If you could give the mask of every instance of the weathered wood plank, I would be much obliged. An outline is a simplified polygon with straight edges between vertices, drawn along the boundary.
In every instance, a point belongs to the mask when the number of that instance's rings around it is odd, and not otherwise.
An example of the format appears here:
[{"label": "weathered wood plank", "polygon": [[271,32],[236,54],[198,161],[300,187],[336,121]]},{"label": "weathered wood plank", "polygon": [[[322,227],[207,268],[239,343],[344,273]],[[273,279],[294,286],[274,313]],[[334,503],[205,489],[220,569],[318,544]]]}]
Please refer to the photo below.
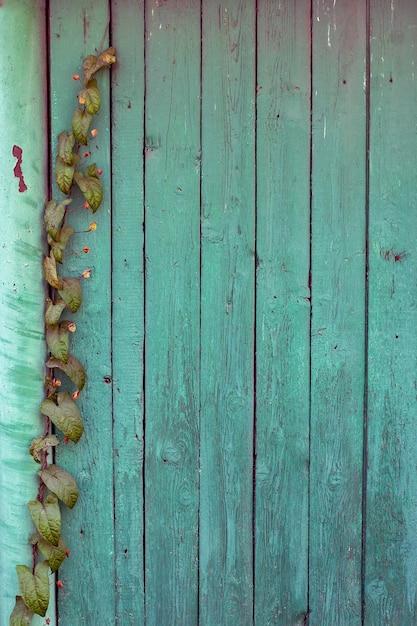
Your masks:
[{"label": "weathered wood plank", "polygon": [[200,188],[199,164],[200,138],[200,3],[177,0],[167,3],[152,0],[146,3],[146,82],[145,161],[146,340],[145,381],[145,518],[146,622],[148,626],[177,625],[192,626],[198,622],[198,463],[199,411],[199,342]]},{"label": "weathered wood plank", "polygon": [[117,49],[119,63],[112,71],[112,292],[113,313],[112,320],[114,452],[115,494],[116,621],[121,625],[139,626],[144,623],[143,498],[143,344],[144,322],[143,225],[143,170],[144,78],[144,2],[135,0],[116,0],[112,5],[112,43]]},{"label": "weathered wood plank", "polygon": [[312,330],[311,351],[312,367],[310,522],[310,626],[320,626],[324,624],[359,625],[361,621],[362,456],[364,380],[366,189],[366,103],[364,81],[366,50],[366,3],[325,0],[314,4],[313,19],[313,86],[312,111],[313,131],[312,154]]},{"label": "weathered wood plank", "polygon": [[[58,606],[60,621],[64,626],[71,624],[91,624],[92,614],[96,623],[110,623],[114,618],[114,577],[112,411],[111,385],[106,382],[112,375],[111,363],[110,234],[110,187],[109,76],[107,71],[98,76],[103,99],[101,109],[95,120],[99,135],[91,145],[91,161],[96,161],[103,170],[104,201],[94,218],[98,225],[97,232],[75,235],[71,242],[74,249],[80,249],[87,244],[92,248],[89,257],[75,254],[65,259],[62,274],[77,276],[87,267],[93,268],[91,280],[83,282],[84,302],[76,316],[77,330],[72,343],[72,351],[85,365],[88,377],[86,388],[81,395],[79,405],[85,424],[85,434],[77,445],[59,445],[57,452],[57,462],[73,474],[80,488],[79,500],[75,509],[69,512],[63,511],[63,535],[71,549],[71,558],[66,559],[59,576],[65,585],[58,595]],[[103,0],[97,1],[75,0],[69,3],[50,3],[50,38],[52,129],[53,155],[56,154],[56,136],[64,129],[70,130],[73,111],[77,104],[76,95],[81,86],[70,79],[75,72],[82,74],[81,64],[86,55],[99,48],[108,20],[108,3]],[[91,214],[82,211],[71,213],[70,224],[79,231],[85,230],[92,219]],[[59,198],[63,195],[54,188],[54,192]]]},{"label": "weathered wood plank", "polygon": [[255,622],[258,626],[304,624],[307,610],[308,538],[308,493],[310,302],[309,277],[310,253],[310,10],[304,2],[261,0],[257,5],[258,16],[257,85],[257,246],[258,264],[257,276],[256,387],[256,451]]},{"label": "weathered wood plank", "polygon": [[254,288],[255,264],[254,234],[255,212],[254,142],[255,84],[255,3],[242,0],[232,0],[224,2],[203,2],[202,77],[202,277],[201,379],[202,387],[201,441],[200,575],[200,623],[245,626],[252,623],[253,592],[252,510],[254,367]]},{"label": "weathered wood plank", "polygon": [[417,226],[416,119],[417,85],[415,72],[417,13],[417,4],[406,0],[371,2],[371,52],[372,56],[370,150],[369,337],[368,461],[366,558],[366,626],[377,624],[409,626],[417,623],[417,481],[416,456],[417,424],[416,420],[417,322],[415,279],[417,272],[416,237]]},{"label": "weathered wood plank", "polygon": [[[3,48],[2,62],[0,66],[0,162],[1,211],[0,216],[0,256],[2,271],[0,286],[0,312],[1,326],[0,359],[2,378],[0,389],[0,550],[0,624],[8,624],[19,590],[15,566],[19,564],[32,565],[32,549],[27,540],[33,530],[33,525],[26,504],[36,497],[38,486],[37,472],[40,467],[31,458],[28,451],[31,440],[43,432],[45,426],[38,413],[44,390],[44,291],[41,266],[43,254],[41,233],[48,178],[47,147],[47,108],[45,71],[46,54],[45,43],[45,4],[42,0],[17,2],[6,0],[0,4],[0,32]],[[46,617],[54,619],[54,594],[52,590],[50,608]],[[33,618],[33,626],[46,623],[44,619]]]}]

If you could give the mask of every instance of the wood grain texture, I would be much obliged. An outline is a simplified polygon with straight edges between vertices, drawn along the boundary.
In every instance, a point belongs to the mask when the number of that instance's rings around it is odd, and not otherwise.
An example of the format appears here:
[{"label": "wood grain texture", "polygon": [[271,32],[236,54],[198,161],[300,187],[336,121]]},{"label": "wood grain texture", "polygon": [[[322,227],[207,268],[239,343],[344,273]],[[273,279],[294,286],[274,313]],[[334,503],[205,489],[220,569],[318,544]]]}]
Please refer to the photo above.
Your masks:
[{"label": "wood grain texture", "polygon": [[366,567],[366,624],[414,626],[417,619],[417,484],[416,451],[417,432],[416,411],[417,331],[416,289],[417,261],[415,237],[417,225],[417,177],[415,163],[417,151],[416,119],[417,85],[415,73],[415,56],[417,17],[417,5],[407,0],[371,2],[372,54],[370,164],[369,311],[369,398]]},{"label": "wood grain texture", "polygon": [[177,625],[192,626],[198,622],[198,479],[199,401],[199,279],[200,121],[200,2],[184,2],[180,0],[164,3],[154,0],[146,3],[145,224],[146,281],[145,436],[145,558],[146,622],[148,626]]},{"label": "wood grain texture", "polygon": [[308,574],[308,492],[310,308],[309,272],[310,256],[310,15],[305,3],[288,1],[281,3],[264,0],[257,3],[258,18],[257,79],[257,244],[258,266],[257,274],[256,389],[256,456],[255,623],[260,626],[304,624],[307,610]]},{"label": "wood grain texture", "polygon": [[[0,551],[0,624],[8,624],[19,588],[15,566],[19,564],[32,565],[32,548],[27,542],[33,526],[26,503],[35,498],[38,490],[37,472],[39,468],[29,454],[29,446],[33,438],[44,432],[44,425],[39,412],[39,406],[43,397],[44,355],[44,292],[41,266],[43,255],[41,232],[48,176],[46,115],[47,107],[44,67],[46,57],[45,40],[46,27],[44,2],[5,0],[0,7],[0,34],[4,48],[0,70],[1,89],[0,94],[0,188],[1,200],[0,223],[0,257],[2,271],[0,281],[0,362],[2,381],[0,388]],[[54,608],[54,593],[48,617],[53,620]],[[35,618],[32,625],[37,626],[46,621]],[[28,98],[28,94],[36,94],[37,98]]]},{"label": "wood grain texture", "polygon": [[254,145],[255,81],[255,4],[244,0],[203,3],[202,71],[202,208],[201,379],[202,383],[201,442],[200,573],[200,619],[203,624],[244,625],[252,624],[253,584],[252,509],[254,366],[254,289],[255,255],[254,241],[255,207]]},{"label": "wood grain texture", "polygon": [[312,179],[312,298],[311,381],[310,534],[310,626],[332,624],[353,626],[361,623],[362,450],[364,383],[366,184],[366,107],[364,81],[366,50],[366,3],[327,0],[314,4],[313,18]]},{"label": "wood grain texture", "polygon": [[112,3],[112,45],[116,46],[119,63],[112,71],[112,301],[113,411],[114,477],[115,490],[116,623],[125,626],[142,624],[144,619],[143,494],[143,351],[144,317],[143,225],[144,215],[143,169],[144,79],[144,2],[120,0]]},{"label": "wood grain texture", "polygon": [[[97,232],[75,235],[71,242],[73,249],[81,249],[87,243],[92,250],[88,256],[72,255],[65,260],[62,274],[77,276],[88,266],[93,270],[91,279],[83,283],[84,301],[76,317],[77,330],[72,343],[72,352],[84,363],[88,378],[86,386],[80,397],[79,406],[85,422],[85,432],[77,446],[58,446],[57,462],[73,475],[79,485],[80,497],[73,511],[63,511],[63,536],[71,549],[71,558],[66,560],[60,571],[60,577],[65,585],[58,595],[58,607],[61,625],[69,626],[74,624],[76,611],[77,625],[90,624],[93,614],[95,622],[105,624],[113,621],[115,613],[114,570],[113,456],[112,443],[112,399],[111,386],[106,382],[112,375],[111,350],[111,289],[110,188],[110,151],[109,72],[102,72],[98,77],[102,98],[101,110],[94,120],[99,133],[90,146],[90,162],[96,162],[103,170],[104,199],[99,211],[94,217],[98,224]],[[76,0],[70,3],[50,3],[51,90],[52,108],[52,151],[55,156],[57,134],[64,129],[70,129],[73,111],[77,104],[76,95],[81,86],[70,78],[75,73],[82,74],[82,60],[99,48],[108,20],[108,5],[104,0],[95,1]],[[77,231],[85,230],[93,217],[84,210],[71,214],[70,222]],[[75,195],[74,204],[82,205],[82,197]],[[54,194],[62,198],[61,193],[54,187]]]}]

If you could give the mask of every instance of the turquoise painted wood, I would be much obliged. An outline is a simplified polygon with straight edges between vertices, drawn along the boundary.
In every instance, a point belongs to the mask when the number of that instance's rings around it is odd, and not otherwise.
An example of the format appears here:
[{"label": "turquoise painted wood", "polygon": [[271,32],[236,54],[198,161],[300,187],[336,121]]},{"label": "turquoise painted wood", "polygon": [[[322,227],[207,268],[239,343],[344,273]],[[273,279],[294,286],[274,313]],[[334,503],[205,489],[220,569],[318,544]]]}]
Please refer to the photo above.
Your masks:
[{"label": "turquoise painted wood", "polygon": [[[42,433],[39,405],[43,394],[44,333],[43,322],[44,296],[41,265],[43,246],[40,227],[48,177],[47,148],[47,86],[45,78],[46,34],[44,19],[45,2],[6,0],[0,3],[0,34],[4,48],[3,61],[0,65],[0,79],[2,87],[0,91],[0,193],[1,199],[0,222],[0,256],[2,270],[0,284],[0,364],[2,375],[0,389],[0,549],[0,624],[7,624],[19,591],[15,565],[20,564],[31,565],[32,551],[27,539],[32,530],[30,517],[26,503],[37,496],[36,471],[40,468],[28,454],[28,447],[32,439]],[[47,617],[54,614],[54,593]],[[32,620],[35,626],[45,623],[41,618]],[[27,97],[28,93],[37,95],[33,100]]]},{"label": "turquoise painted wood", "polygon": [[309,578],[310,626],[320,626],[325,623],[351,626],[361,624],[362,606],[361,596],[363,441],[364,418],[366,279],[366,93],[364,85],[367,34],[366,29],[366,3],[343,1],[322,2],[314,7],[312,27],[312,84],[311,261],[312,309],[311,338],[310,491]]},{"label": "turquoise painted wood", "polygon": [[255,56],[255,3],[242,0],[237,2],[203,3],[202,22],[202,92],[201,315],[201,427],[200,451],[201,467],[200,498],[200,621],[207,624],[252,624],[253,602],[253,517],[254,349],[255,220],[255,102],[256,93]]},{"label": "turquoise painted wood", "polygon": [[371,3],[372,54],[371,77],[369,271],[369,364],[367,509],[365,590],[366,596],[365,624],[399,624],[410,626],[416,623],[417,608],[416,531],[417,489],[416,443],[417,439],[416,402],[417,338],[416,282],[417,262],[415,232],[417,225],[417,194],[415,160],[417,145],[414,114],[417,97],[417,84],[414,67],[416,46],[417,6],[405,0],[397,2]]},{"label": "turquoise painted wood", "polygon": [[187,6],[180,0],[164,3],[155,0],[145,4],[145,80],[146,90],[144,136],[145,234],[145,340],[144,379],[145,439],[144,486],[145,508],[144,529],[145,569],[144,573],[146,624],[153,626],[198,622],[198,507],[199,387],[200,211],[200,177],[199,173],[200,137],[200,4],[194,1]]},{"label": "turquoise painted wood", "polygon": [[144,530],[143,505],[144,394],[143,389],[144,311],[144,244],[143,221],[144,188],[143,181],[138,174],[143,171],[144,77],[144,2],[121,0],[112,4],[112,42],[116,47],[119,55],[130,67],[137,67],[135,72],[124,72],[122,63],[112,69],[112,128],[111,132],[112,146],[111,245],[112,273],[112,351],[114,477],[115,535],[115,623],[133,626],[144,623],[144,581],[143,574],[144,560],[143,545],[140,541]]},{"label": "turquoise painted wood", "polygon": [[256,247],[257,251],[256,315],[256,471],[254,623],[258,626],[269,624],[304,624],[308,602],[308,498],[310,342],[310,105],[311,94],[310,16],[302,2],[277,3],[273,1],[258,2],[256,151],[257,167]]},{"label": "turquoise painted wood", "polygon": [[[98,224],[97,232],[74,235],[73,248],[79,251],[86,244],[92,249],[88,256],[75,254],[68,257],[64,264],[66,275],[79,276],[85,268],[92,268],[94,278],[83,283],[84,302],[76,317],[77,332],[72,343],[73,354],[81,360],[87,371],[88,383],[79,400],[80,411],[84,419],[86,436],[77,444],[60,445],[57,451],[57,462],[74,476],[79,486],[80,494],[76,509],[63,512],[62,533],[72,554],[60,571],[60,578],[64,585],[57,595],[60,624],[91,624],[92,616],[97,623],[105,623],[115,615],[115,568],[113,446],[113,398],[112,377],[111,316],[112,312],[111,273],[111,197],[109,76],[104,71],[100,78],[102,104],[97,120],[98,135],[91,147],[91,160],[104,170],[102,176],[104,192],[103,203],[95,217]],[[49,30],[50,36],[50,68],[52,153],[55,154],[57,135],[64,129],[70,130],[80,84],[71,78],[74,73],[82,74],[82,60],[99,46],[106,31],[108,8],[106,1],[77,1],[65,4],[50,2]],[[84,231],[93,219],[90,211],[71,214],[71,223],[77,231]],[[53,191],[59,197],[63,196],[54,186]],[[78,195],[78,205],[83,205],[83,199]]]},{"label": "turquoise painted wood", "polygon": [[[0,496],[8,503],[10,485],[20,484],[29,461],[20,461],[38,420],[44,344],[41,309],[32,300],[41,294],[39,229],[43,203],[46,148],[37,163],[31,151],[45,137],[44,76],[35,69],[44,66],[49,73],[52,148],[61,129],[69,128],[79,86],[71,80],[84,56],[108,41],[118,48],[119,64],[100,77],[104,99],[91,152],[103,170],[105,202],[95,218],[99,229],[75,235],[74,248],[90,245],[91,256],[73,255],[65,263],[70,275],[93,268],[75,333],[74,352],[86,364],[88,380],[82,406],[86,432],[77,446],[58,448],[57,461],[73,473],[80,486],[80,503],[64,515],[64,535],[72,552],[58,574],[64,585],[51,609],[51,626],[118,624],[122,626],[410,626],[417,621],[416,6],[407,0],[51,0],[32,4],[23,21],[0,22],[10,49],[16,46],[15,27],[28,34],[14,59],[13,82],[4,63],[0,73],[7,90],[19,75],[18,67],[26,67],[31,92],[41,96],[15,110],[16,120],[0,109],[0,128],[6,138],[0,181],[6,200],[0,219],[4,233],[1,254],[7,271],[0,286],[1,319],[9,319],[0,336],[6,383],[0,399]],[[29,520],[19,523],[27,497],[14,487],[13,508],[2,507],[0,614],[4,622],[9,614],[18,582],[13,578],[16,552],[28,553]],[[9,367],[9,341],[40,366],[30,391],[33,404],[28,422],[19,421],[10,401],[27,361]],[[19,194],[10,145],[25,145],[21,164],[28,190]],[[27,2],[0,1],[0,17],[27,6]],[[26,142],[33,118],[43,129],[35,144]],[[34,40],[49,31],[49,60]],[[92,220],[83,212],[75,221],[79,232]],[[9,529],[16,525],[16,539],[9,545]]]}]

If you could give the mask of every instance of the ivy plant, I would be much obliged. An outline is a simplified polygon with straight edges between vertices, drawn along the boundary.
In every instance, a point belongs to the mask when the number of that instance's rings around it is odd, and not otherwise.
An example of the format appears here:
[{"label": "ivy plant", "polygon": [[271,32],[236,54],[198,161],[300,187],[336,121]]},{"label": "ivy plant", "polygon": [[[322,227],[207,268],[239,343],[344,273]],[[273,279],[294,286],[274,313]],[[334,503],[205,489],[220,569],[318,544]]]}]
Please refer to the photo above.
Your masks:
[{"label": "ivy plant", "polygon": [[[52,199],[47,202],[44,212],[44,227],[49,251],[42,263],[44,278],[47,284],[48,296],[45,309],[45,336],[49,354],[46,364],[45,391],[40,410],[45,419],[44,432],[31,441],[29,452],[40,467],[38,472],[39,482],[37,497],[26,504],[35,527],[29,541],[32,546],[32,566],[20,564],[16,566],[20,593],[10,617],[10,626],[27,626],[35,615],[46,616],[50,598],[49,574],[56,572],[70,552],[61,534],[61,503],[72,509],[78,500],[78,488],[75,480],[66,470],[49,460],[53,456],[53,449],[63,441],[77,443],[83,433],[83,419],[76,403],[86,382],[86,372],[81,362],[70,353],[70,335],[76,331],[76,324],[69,317],[77,312],[82,302],[81,280],[90,277],[92,271],[87,269],[78,278],[61,276],[66,247],[75,231],[67,222],[74,187],[78,187],[84,199],[84,207],[96,213],[102,201],[103,191],[100,176],[102,172],[95,163],[86,164],[90,154],[86,149],[90,140],[99,133],[93,126],[93,118],[100,110],[101,96],[96,77],[100,70],[109,68],[116,60],[116,50],[112,47],[95,55],[87,56],[83,64],[83,78],[76,74],[71,78],[82,83],[78,96],[78,105],[72,117],[72,130],[59,133],[55,166],[55,176],[58,187],[65,197],[59,200]],[[64,373],[72,386],[71,390],[64,389],[58,373]],[[96,222],[92,222],[86,232],[97,230]],[[58,589],[64,585],[57,580]],[[87,245],[82,251],[89,252]]]}]

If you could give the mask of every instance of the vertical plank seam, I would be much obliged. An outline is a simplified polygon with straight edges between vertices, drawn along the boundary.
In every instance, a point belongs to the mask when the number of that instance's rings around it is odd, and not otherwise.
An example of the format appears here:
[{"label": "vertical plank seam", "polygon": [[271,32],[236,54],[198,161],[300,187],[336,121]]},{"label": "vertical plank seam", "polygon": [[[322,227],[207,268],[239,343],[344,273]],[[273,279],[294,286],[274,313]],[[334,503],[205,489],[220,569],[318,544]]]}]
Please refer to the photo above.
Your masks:
[{"label": "vertical plank seam", "polygon": [[143,603],[144,615],[143,626],[146,626],[147,618],[146,607],[147,609],[146,594],[146,566],[147,562],[146,543],[146,444],[146,365],[146,354],[147,350],[146,329],[146,287],[147,283],[146,276],[147,272],[146,251],[146,161],[145,157],[146,141],[146,107],[147,85],[147,68],[146,64],[147,58],[147,37],[146,0],[143,3],[143,38],[144,42],[143,49],[143,112],[142,145],[143,155],[142,164],[143,210],[143,250],[142,254],[143,274],[143,360],[142,383],[142,483],[142,540],[143,562]]},{"label": "vertical plank seam", "polygon": [[198,493],[197,528],[197,626],[200,626],[201,614],[201,592],[200,588],[201,574],[201,467],[201,418],[202,408],[201,404],[202,392],[202,360],[201,356],[202,350],[202,234],[203,212],[202,181],[202,115],[203,107],[202,103],[203,91],[202,85],[203,77],[203,11],[202,0],[200,0],[200,75],[199,96],[200,100],[199,119],[199,210],[200,225],[199,258],[199,327],[198,331],[199,335],[198,341],[199,345],[199,357],[198,370],[199,374],[198,387],[198,443],[197,460],[198,468],[197,489]]},{"label": "vertical plank seam", "polygon": [[[118,624],[117,598],[118,594],[117,561],[117,538],[116,485],[115,450],[115,427],[114,404],[114,342],[113,325],[114,309],[113,305],[114,297],[113,268],[114,264],[113,253],[113,190],[113,160],[112,156],[113,134],[113,118],[112,79],[110,75],[109,84],[109,115],[110,119],[109,130],[109,141],[110,145],[109,156],[110,164],[109,188],[110,204],[110,248],[109,252],[110,256],[110,372],[111,380],[110,401],[112,422],[112,486],[113,508],[113,557],[114,579],[115,583],[114,588],[114,614],[115,623]],[[112,45],[112,19],[111,0],[108,0],[107,10],[108,12],[108,22],[107,20],[109,45]],[[105,39],[106,32],[105,30],[101,44],[103,47]]]},{"label": "vertical plank seam", "polygon": [[307,505],[308,509],[307,514],[307,571],[306,610],[304,620],[305,626],[308,626],[310,610],[310,551],[311,529],[311,438],[312,412],[312,324],[313,300],[312,277],[312,239],[313,233],[312,229],[313,221],[312,215],[313,193],[313,0],[310,3],[310,121],[310,137],[309,150],[310,154],[309,175],[309,226],[310,230],[309,253],[309,273],[308,280],[310,303],[309,334],[309,385],[308,392],[309,396],[308,401],[308,468]]},{"label": "vertical plank seam", "polygon": [[258,177],[257,140],[258,118],[257,93],[258,81],[258,16],[257,3],[255,0],[254,7],[255,68],[254,75],[254,157],[254,266],[253,270],[254,274],[254,279],[253,286],[254,292],[253,347],[253,438],[252,447],[253,445],[252,477],[253,482],[252,503],[252,623],[255,624],[256,582],[256,491],[257,484],[256,480],[257,460],[257,408],[256,404],[257,392],[257,308],[258,301],[257,292],[257,276],[258,260],[257,231],[258,227],[257,218]]},{"label": "vertical plank seam", "polygon": [[370,0],[366,0],[366,47],[365,70],[366,82],[365,105],[366,128],[365,151],[365,224],[365,284],[364,315],[365,319],[364,328],[364,385],[363,408],[363,430],[362,453],[362,513],[361,578],[361,620],[362,626],[365,624],[366,612],[365,587],[366,565],[366,533],[367,511],[367,477],[368,455],[368,397],[369,393],[368,386],[369,362],[368,353],[369,337],[369,228],[370,208],[369,204],[370,198],[370,110],[371,86],[370,82],[371,76],[371,23]]},{"label": "vertical plank seam", "polygon": [[[48,198],[52,198],[52,172],[53,168],[52,157],[52,99],[51,76],[51,52],[50,5],[50,0],[45,0],[44,10],[45,20],[45,78],[47,94],[46,95],[46,105],[47,153],[47,186]],[[59,615],[58,614],[58,595],[56,585],[49,591],[55,598],[54,604],[55,608],[55,623],[58,624]],[[55,447],[52,447],[52,459],[55,463]],[[56,582],[57,576],[55,573],[54,579]],[[53,604],[50,601],[50,606]]]}]

